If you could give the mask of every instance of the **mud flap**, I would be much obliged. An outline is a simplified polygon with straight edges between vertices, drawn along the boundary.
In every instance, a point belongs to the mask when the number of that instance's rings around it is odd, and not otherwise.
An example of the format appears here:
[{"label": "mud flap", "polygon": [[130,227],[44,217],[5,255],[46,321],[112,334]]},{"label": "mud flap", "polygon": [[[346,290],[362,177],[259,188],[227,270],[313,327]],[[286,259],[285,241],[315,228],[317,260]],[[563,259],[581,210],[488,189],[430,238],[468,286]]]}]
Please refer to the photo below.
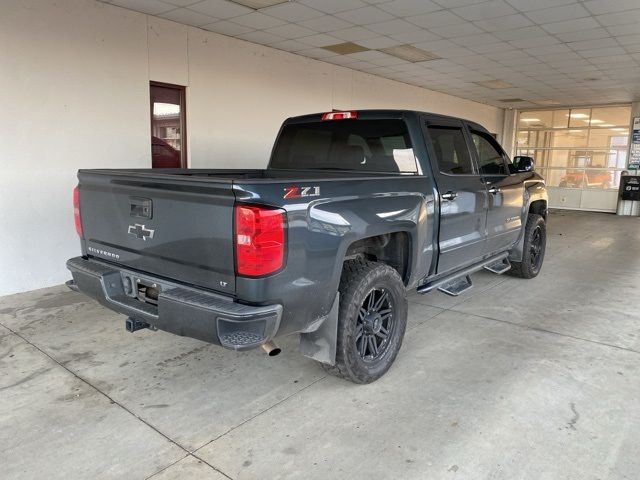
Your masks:
[{"label": "mud flap", "polygon": [[339,293],[337,293],[328,316],[324,320],[315,331],[300,334],[300,352],[305,356],[313,359],[319,362],[334,365],[335,361],[337,345],[337,333],[339,305]]}]

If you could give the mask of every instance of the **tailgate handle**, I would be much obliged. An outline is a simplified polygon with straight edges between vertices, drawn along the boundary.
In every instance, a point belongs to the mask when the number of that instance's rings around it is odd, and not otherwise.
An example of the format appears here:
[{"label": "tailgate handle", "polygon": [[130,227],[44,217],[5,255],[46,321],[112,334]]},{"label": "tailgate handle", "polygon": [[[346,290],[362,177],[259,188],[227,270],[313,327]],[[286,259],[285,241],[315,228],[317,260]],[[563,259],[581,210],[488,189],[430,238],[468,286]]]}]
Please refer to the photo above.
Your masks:
[{"label": "tailgate handle", "polygon": [[130,197],[130,216],[133,217],[151,219],[153,212],[152,200],[150,199],[139,197]]}]

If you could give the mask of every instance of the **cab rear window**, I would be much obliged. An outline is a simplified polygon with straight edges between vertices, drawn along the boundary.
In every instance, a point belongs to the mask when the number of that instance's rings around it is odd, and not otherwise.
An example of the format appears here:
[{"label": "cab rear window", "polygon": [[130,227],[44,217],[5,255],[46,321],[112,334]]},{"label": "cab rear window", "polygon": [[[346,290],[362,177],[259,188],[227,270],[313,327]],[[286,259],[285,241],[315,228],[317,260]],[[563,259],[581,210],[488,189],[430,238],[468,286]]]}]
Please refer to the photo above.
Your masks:
[{"label": "cab rear window", "polygon": [[348,170],[355,171],[416,174],[419,170],[405,122],[401,120],[338,120],[286,125],[279,136],[269,168],[286,169]]}]

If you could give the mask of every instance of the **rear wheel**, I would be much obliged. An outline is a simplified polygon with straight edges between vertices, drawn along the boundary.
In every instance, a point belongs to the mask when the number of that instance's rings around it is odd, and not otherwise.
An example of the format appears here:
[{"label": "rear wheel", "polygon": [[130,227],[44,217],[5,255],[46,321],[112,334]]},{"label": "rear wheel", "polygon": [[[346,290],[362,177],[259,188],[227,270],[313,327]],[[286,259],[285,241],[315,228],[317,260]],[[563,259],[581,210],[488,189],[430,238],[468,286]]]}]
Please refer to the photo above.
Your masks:
[{"label": "rear wheel", "polygon": [[541,269],[544,258],[546,247],[546,223],[543,217],[537,214],[529,214],[524,234],[524,240],[523,257],[521,262],[512,262],[512,267],[508,274],[522,278],[529,279],[536,277]]},{"label": "rear wheel", "polygon": [[407,313],[406,289],[398,273],[388,265],[360,260],[352,260],[344,263],[339,290],[340,294],[336,362],[334,366],[323,365],[325,369],[330,373],[353,382],[363,384],[373,382],[385,374],[395,359],[400,348],[406,327]]}]

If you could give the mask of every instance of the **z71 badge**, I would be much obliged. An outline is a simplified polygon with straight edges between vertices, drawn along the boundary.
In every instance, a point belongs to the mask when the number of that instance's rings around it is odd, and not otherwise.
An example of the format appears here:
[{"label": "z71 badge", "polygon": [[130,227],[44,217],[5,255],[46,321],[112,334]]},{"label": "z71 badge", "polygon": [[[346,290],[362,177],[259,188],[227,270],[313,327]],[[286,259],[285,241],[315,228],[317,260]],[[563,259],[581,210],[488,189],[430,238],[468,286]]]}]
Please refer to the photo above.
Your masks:
[{"label": "z71 badge", "polygon": [[290,187],[284,187],[284,194],[283,198],[286,199],[320,196],[320,186],[312,186],[304,187],[292,186]]}]

